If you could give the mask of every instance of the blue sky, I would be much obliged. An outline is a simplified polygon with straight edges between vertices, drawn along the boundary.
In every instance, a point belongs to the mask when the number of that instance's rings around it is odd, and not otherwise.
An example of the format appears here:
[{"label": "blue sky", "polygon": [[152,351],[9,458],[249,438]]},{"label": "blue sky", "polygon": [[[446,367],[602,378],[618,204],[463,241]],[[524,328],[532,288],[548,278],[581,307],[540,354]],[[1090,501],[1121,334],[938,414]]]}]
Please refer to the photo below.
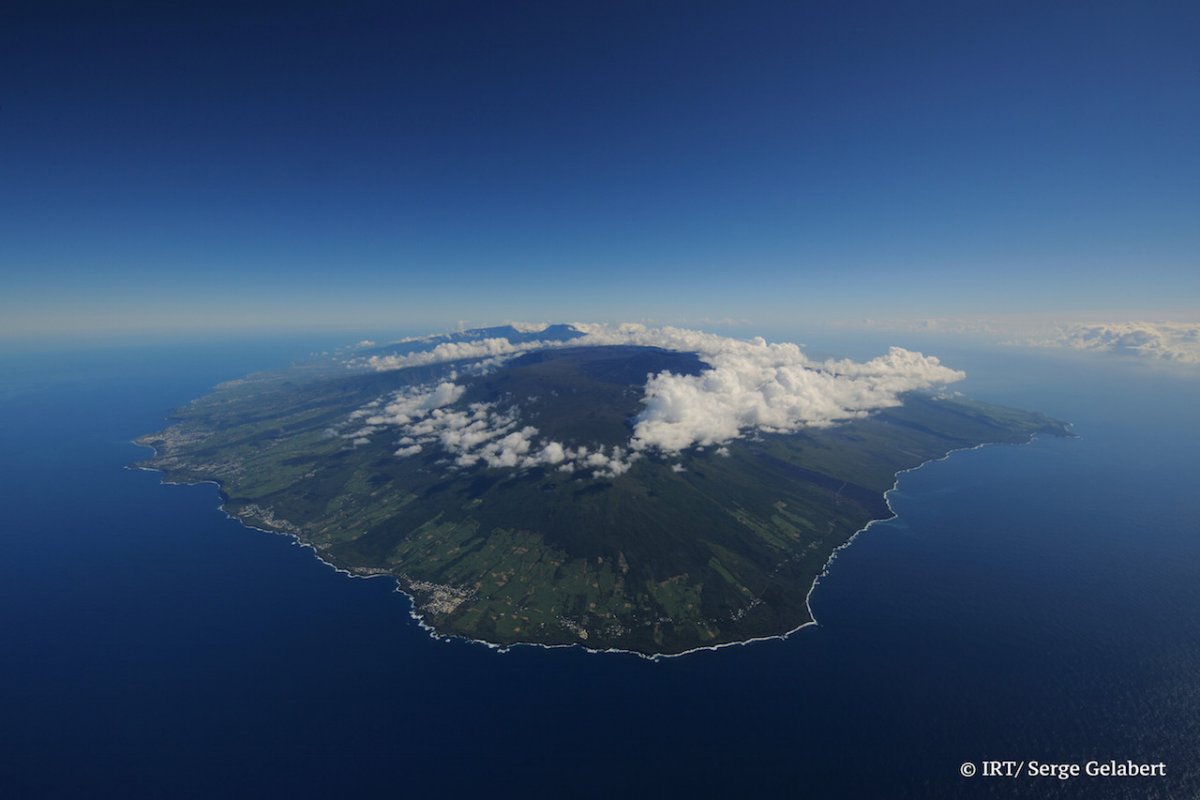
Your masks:
[{"label": "blue sky", "polygon": [[61,3],[4,3],[0,28],[0,334],[220,328],[407,328],[511,319],[844,321],[867,317],[1092,314],[1113,318],[1195,312],[1200,285],[1200,7],[1189,3],[612,3]]}]

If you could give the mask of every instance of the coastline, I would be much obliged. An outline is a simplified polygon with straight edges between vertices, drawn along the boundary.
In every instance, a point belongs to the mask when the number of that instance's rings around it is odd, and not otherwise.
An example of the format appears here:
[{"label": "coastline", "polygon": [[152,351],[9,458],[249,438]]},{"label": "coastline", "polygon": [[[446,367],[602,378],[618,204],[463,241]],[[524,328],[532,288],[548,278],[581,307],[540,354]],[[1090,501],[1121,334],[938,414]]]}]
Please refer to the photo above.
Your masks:
[{"label": "coastline", "polygon": [[[883,492],[883,501],[891,516],[872,519],[851,534],[847,540],[833,549],[805,595],[805,607],[810,619],[782,633],[692,648],[675,653],[650,653],[620,648],[593,648],[581,643],[546,644],[537,642],[514,642],[502,644],[454,633],[444,633],[431,626],[418,611],[416,598],[401,585],[401,579],[392,573],[363,574],[342,567],[324,558],[314,545],[301,539],[299,534],[291,531],[259,527],[225,510],[227,499],[218,480],[178,481],[168,480],[166,470],[135,464],[126,465],[126,469],[160,473],[160,485],[192,486],[210,484],[217,488],[219,501],[218,509],[228,518],[248,529],[289,538],[293,545],[309,549],[318,562],[347,577],[360,579],[391,578],[395,583],[394,591],[405,596],[409,604],[409,615],[431,638],[442,641],[458,640],[467,643],[482,645],[501,654],[517,647],[534,647],[546,649],[578,648],[589,654],[628,654],[653,662],[732,647],[772,641],[783,641],[802,630],[820,625],[811,606],[811,596],[829,572],[839,553],[875,525],[895,520],[900,516],[891,505],[891,495],[898,490],[903,475],[920,470],[929,464],[945,461],[955,454],[1003,445],[1018,447],[1031,444],[1039,437],[1033,432],[1025,442],[986,442],[971,446],[952,449],[942,455],[896,472],[892,486]],[[154,457],[158,456],[157,448],[134,439],[131,444],[150,449]],[[1072,425],[1067,423],[1068,436],[1077,437],[1070,430]]]}]

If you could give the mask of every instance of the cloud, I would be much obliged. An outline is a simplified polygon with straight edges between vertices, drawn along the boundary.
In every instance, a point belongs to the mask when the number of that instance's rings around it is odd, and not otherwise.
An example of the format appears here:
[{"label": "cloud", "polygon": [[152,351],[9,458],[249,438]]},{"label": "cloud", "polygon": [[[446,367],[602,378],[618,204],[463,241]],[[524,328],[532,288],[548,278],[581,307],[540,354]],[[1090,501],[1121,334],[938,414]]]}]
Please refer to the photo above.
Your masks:
[{"label": "cloud", "polygon": [[[503,337],[491,337],[478,340],[451,342],[444,342],[429,349],[400,355],[370,356],[364,363],[375,371],[387,371],[425,365],[464,361],[464,371],[473,374],[485,374],[506,361],[527,352],[554,347],[578,345],[581,340],[537,340],[514,343]],[[523,326],[513,325],[514,329],[523,332],[537,332],[549,326]],[[364,362],[351,360],[347,365],[353,367]]]},{"label": "cloud", "polygon": [[378,371],[401,369],[409,367],[454,361],[496,359],[500,357],[510,357],[516,354],[546,346],[541,342],[529,342],[514,345],[504,338],[489,338],[477,341],[445,342],[437,345],[430,349],[402,355],[372,356],[366,361],[370,367]]},{"label": "cloud", "polygon": [[377,431],[382,427],[397,427],[401,434],[395,456],[404,458],[425,452],[426,446],[437,445],[450,456],[457,467],[467,468],[482,464],[490,468],[526,469],[540,466],[555,467],[569,471],[580,469],[590,470],[596,477],[615,477],[624,473],[639,456],[627,453],[622,447],[588,449],[585,445],[571,449],[556,441],[537,439],[538,429],[530,425],[521,426],[519,406],[500,409],[496,403],[473,403],[464,408],[449,408],[463,395],[464,387],[449,383],[443,383],[434,388],[423,391],[409,389],[398,393],[383,407],[383,412],[372,414],[367,421],[373,426],[350,435],[357,436]]},{"label": "cloud", "polygon": [[1104,352],[1188,364],[1200,364],[1200,324],[1173,322],[1128,322],[1118,323],[1074,324],[1061,326],[1044,337],[1027,340],[1021,343],[1038,346],[1065,347],[1075,349]]},{"label": "cloud", "polygon": [[[595,476],[616,478],[647,453],[673,455],[689,448],[723,444],[737,438],[762,432],[787,433],[807,427],[824,427],[862,417],[877,409],[900,405],[902,393],[960,380],[965,374],[942,365],[937,358],[898,348],[869,361],[835,360],[811,361],[796,344],[736,339],[698,331],[671,327],[651,328],[638,324],[611,326],[574,324],[581,337],[567,341],[537,341],[514,344],[503,338],[441,343],[421,353],[371,358],[374,369],[393,369],[445,361],[466,361],[464,372],[528,351],[568,346],[634,345],[697,353],[709,367],[697,375],[678,375],[668,372],[647,376],[642,412],[635,418],[632,437],[625,445],[608,448],[582,445],[572,449],[559,442],[539,438],[537,427],[521,424],[520,406],[478,403],[456,408],[466,389],[452,382],[403,390],[386,400],[375,401],[350,415],[352,420],[363,419],[368,427],[349,435],[361,438],[382,427],[399,428],[398,457],[424,452],[427,446],[437,444],[462,468],[482,464],[494,468],[554,467],[567,472],[590,470]],[[728,448],[718,447],[717,455],[728,455]]]},{"label": "cloud", "polygon": [[637,324],[614,327],[576,325],[587,332],[580,344],[637,344],[698,353],[711,367],[696,376],[681,376],[665,372],[648,378],[643,410],[636,419],[631,447],[636,451],[651,449],[672,453],[697,445],[721,444],[750,432],[793,432],[805,427],[823,427],[864,416],[872,411],[901,404],[900,394],[964,379],[965,373],[942,366],[937,358],[894,347],[887,354],[863,363],[847,360],[811,361],[795,343],[770,344],[761,338],[741,340],[702,332],[668,327],[651,329]]},{"label": "cloud", "polygon": [[556,441],[552,441],[544,447],[538,455],[539,459],[544,463],[550,465],[556,465],[566,460],[566,455],[565,450],[561,443]]},{"label": "cloud", "polygon": [[[1200,364],[1200,323],[1193,319],[1169,321],[1118,321],[1096,322],[1077,312],[1066,314],[1029,313],[994,316],[990,318],[972,317],[953,317],[929,319],[902,318],[862,320],[844,327],[860,327],[880,331],[935,333],[993,338],[1003,345],[1019,347],[1065,348],[1107,353],[1177,364]],[[1184,312],[1185,318],[1195,313]]]},{"label": "cloud", "polygon": [[545,322],[532,323],[526,322],[515,321],[508,323],[512,328],[520,333],[540,333],[550,327],[551,323]]},{"label": "cloud", "polygon": [[382,410],[366,416],[366,423],[371,426],[388,425],[405,425],[416,419],[422,418],[432,411],[453,404],[464,394],[465,388],[450,382],[442,382],[431,389],[420,387],[406,389],[396,394],[391,401],[384,406]]}]

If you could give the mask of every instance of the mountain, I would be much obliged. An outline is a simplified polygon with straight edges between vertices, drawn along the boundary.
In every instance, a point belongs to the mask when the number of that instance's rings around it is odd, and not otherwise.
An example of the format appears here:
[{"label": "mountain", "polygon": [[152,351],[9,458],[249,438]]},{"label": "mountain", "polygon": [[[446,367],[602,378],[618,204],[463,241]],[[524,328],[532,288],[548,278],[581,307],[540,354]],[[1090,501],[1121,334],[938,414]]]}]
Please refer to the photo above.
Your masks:
[{"label": "mountain", "polygon": [[[835,425],[786,431],[757,430],[721,443],[670,452],[631,445],[651,375],[700,376],[710,367],[700,354],[642,345],[592,344],[576,328],[557,326],[538,331],[488,329],[352,352],[339,369],[302,366],[231,382],[175,412],[167,429],[137,440],[156,451],[142,466],[162,470],[171,482],[217,481],[228,513],[251,525],[295,535],[331,564],[358,574],[391,574],[414,602],[414,611],[435,631],[503,645],[522,642],[663,654],[785,633],[811,620],[806,596],[834,552],[871,520],[891,516],[883,497],[898,472],[958,449],[989,442],[1025,442],[1034,434],[1066,435],[1067,426],[1042,415],[919,392],[903,393],[902,403]],[[438,344],[459,344],[503,339],[513,350],[500,359],[433,360],[385,369],[371,368],[372,359],[430,353]]]}]

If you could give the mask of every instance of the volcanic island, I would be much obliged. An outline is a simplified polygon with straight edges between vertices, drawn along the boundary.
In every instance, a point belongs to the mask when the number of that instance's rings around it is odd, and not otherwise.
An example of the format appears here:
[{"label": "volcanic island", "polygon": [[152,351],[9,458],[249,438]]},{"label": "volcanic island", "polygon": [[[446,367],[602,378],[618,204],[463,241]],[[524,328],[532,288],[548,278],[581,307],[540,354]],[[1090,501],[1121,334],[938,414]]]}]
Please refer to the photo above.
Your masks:
[{"label": "volcanic island", "polygon": [[368,342],[282,369],[239,378],[172,412],[165,429],[137,440],[155,453],[137,466],[161,471],[170,483],[217,483],[225,511],[248,525],[294,536],[330,564],[359,576],[388,575],[412,600],[414,614],[437,635],[458,636],[503,647],[523,643],[666,655],[786,634],[813,621],[806,598],[835,552],[872,521],[892,517],[885,495],[901,472],[956,450],[992,443],[1025,443],[1036,435],[1069,436],[1069,425],[1043,415],[970,400],[943,388],[964,375],[928,356],[897,348],[870,362],[810,360],[797,345],[735,339],[683,329],[574,324],[483,328],[377,345]]}]

